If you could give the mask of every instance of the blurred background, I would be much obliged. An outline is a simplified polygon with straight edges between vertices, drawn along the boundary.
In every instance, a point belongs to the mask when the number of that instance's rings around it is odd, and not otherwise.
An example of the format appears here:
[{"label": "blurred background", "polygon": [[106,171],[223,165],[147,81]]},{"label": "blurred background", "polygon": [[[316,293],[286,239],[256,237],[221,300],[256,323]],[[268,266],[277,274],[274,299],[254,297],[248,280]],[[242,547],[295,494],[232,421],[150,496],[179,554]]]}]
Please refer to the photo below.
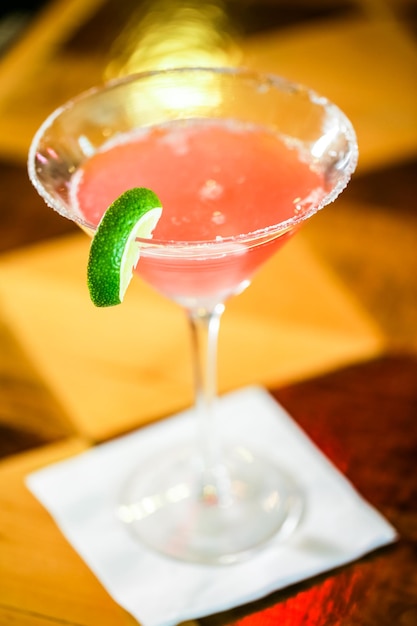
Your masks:
[{"label": "blurred background", "polygon": [[390,343],[397,348],[417,346],[416,232],[417,94],[417,4],[415,0],[61,0],[49,1],[19,0],[1,4],[0,36],[0,253],[71,230],[75,227],[47,211],[26,180],[26,158],[30,140],[41,122],[53,109],[78,92],[112,77],[144,69],[184,65],[243,65],[280,74],[303,83],[335,101],[352,120],[358,134],[360,157],[358,172],[336,208],[325,212],[308,225],[308,236],[363,301],[387,331]]}]

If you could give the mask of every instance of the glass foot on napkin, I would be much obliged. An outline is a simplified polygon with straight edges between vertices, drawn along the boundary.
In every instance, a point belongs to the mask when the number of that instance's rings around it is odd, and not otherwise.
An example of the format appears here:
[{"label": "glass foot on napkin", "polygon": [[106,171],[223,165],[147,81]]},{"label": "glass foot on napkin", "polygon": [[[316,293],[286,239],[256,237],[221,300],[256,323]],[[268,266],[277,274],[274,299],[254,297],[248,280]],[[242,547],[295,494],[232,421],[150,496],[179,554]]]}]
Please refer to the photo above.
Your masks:
[{"label": "glass foot on napkin", "polygon": [[222,461],[210,466],[209,477],[204,471],[200,457],[195,455],[195,450],[191,446],[161,452],[139,467],[124,485],[118,510],[118,516],[141,542],[160,553],[185,561],[217,565],[235,563],[249,557],[271,539],[285,539],[296,529],[302,516],[304,501],[301,491],[294,481],[288,476],[270,459],[243,446],[238,446],[224,450]]}]

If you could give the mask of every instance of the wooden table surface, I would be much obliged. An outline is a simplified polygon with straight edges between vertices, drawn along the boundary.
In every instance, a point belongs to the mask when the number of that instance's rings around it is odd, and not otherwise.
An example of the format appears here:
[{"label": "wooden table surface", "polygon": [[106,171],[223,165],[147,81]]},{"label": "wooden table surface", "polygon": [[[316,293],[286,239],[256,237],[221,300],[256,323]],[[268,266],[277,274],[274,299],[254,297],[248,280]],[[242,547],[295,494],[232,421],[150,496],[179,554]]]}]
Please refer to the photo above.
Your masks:
[{"label": "wooden table surface", "polygon": [[[302,237],[322,270],[342,287],[352,307],[378,337],[378,349],[361,352],[339,364],[268,382],[273,394],[330,459],[399,532],[399,541],[351,564],[280,591],[250,605],[199,620],[203,625],[380,626],[414,626],[417,622],[417,278],[417,4],[412,0],[303,1],[267,0],[260,2],[217,2],[217,20],[209,49],[218,62],[234,62],[279,73],[309,85],[339,103],[357,128],[361,156],[358,169],[348,189],[334,206],[316,216],[305,228]],[[9,304],[13,291],[3,283],[0,302],[0,624],[95,626],[133,625],[137,622],[114,602],[57,529],[46,512],[24,487],[24,476],[34,468],[80,451],[106,437],[97,431],[86,435],[37,361],[30,338],[30,305],[26,311],[29,331],[16,323]],[[31,137],[46,115],[67,98],[117,72],[131,71],[133,57],[128,34],[134,31],[143,51],[133,70],[159,64],[161,51],[150,43],[143,26],[150,13],[150,3],[60,0],[44,5],[0,58],[0,268],[31,261],[33,252],[49,242],[64,242],[76,231],[75,226],[46,209],[28,182],[25,162]],[[151,20],[152,32],[168,43],[177,36],[164,29],[181,2],[154,0],[163,24]],[[207,51],[200,38],[185,44],[195,62]],[[319,324],[310,329],[319,340],[330,341]],[[168,45],[163,57],[177,61]],[[196,3],[197,11],[211,3]]]}]

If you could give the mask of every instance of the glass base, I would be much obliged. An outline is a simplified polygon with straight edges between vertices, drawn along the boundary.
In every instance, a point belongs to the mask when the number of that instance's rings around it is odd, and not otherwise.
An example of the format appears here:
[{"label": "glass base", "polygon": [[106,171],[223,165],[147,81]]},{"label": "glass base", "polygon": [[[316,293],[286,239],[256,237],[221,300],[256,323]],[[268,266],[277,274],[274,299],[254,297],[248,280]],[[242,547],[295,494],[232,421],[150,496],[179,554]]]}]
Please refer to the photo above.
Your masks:
[{"label": "glass base", "polygon": [[141,542],[160,553],[180,560],[205,564],[231,564],[246,558],[273,538],[286,538],[294,531],[300,521],[303,509],[303,498],[297,486],[271,461],[253,453],[243,446],[225,450],[221,465],[217,465],[210,473],[210,477],[203,475],[200,462],[190,447],[161,454],[136,472],[126,483],[122,492],[118,513],[120,518]]}]

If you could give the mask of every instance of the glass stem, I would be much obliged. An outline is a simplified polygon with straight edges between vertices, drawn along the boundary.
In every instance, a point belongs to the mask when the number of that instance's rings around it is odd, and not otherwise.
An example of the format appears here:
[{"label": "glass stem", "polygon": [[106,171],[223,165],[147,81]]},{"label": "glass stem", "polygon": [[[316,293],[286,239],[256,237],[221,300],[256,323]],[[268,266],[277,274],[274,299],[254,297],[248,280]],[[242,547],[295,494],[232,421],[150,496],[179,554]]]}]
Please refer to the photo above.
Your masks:
[{"label": "glass stem", "polygon": [[224,303],[219,303],[210,309],[198,308],[188,311],[189,322],[191,327],[194,371],[195,397],[195,409],[197,413],[197,434],[202,463],[202,474],[201,497],[206,504],[216,506],[220,505],[225,506],[230,502],[230,483],[227,470],[223,462],[221,444],[219,439],[215,415],[217,394],[217,354],[220,320],[225,308]]}]

